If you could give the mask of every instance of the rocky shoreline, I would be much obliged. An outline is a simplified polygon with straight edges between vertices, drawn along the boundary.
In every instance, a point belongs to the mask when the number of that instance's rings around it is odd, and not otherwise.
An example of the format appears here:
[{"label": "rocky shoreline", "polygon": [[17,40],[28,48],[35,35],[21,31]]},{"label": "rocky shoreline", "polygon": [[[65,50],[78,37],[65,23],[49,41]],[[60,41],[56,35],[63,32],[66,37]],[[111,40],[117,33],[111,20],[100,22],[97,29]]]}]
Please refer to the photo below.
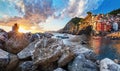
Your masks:
[{"label": "rocky shoreline", "polygon": [[[9,40],[9,44],[7,40],[6,43],[7,46],[4,47],[8,49],[0,49],[0,71],[120,71],[120,66],[118,60],[113,61],[113,60],[106,58],[101,60],[97,60],[96,55],[93,51],[94,50],[88,49],[88,47],[83,46],[81,42],[79,41],[86,41],[84,37],[81,37],[81,38],[77,36],[71,37],[73,35],[67,35],[70,37],[68,41],[72,43],[69,43],[69,45],[65,44],[65,42],[63,39],[55,38],[50,38],[44,37],[40,39],[36,39],[35,41],[31,42],[31,43],[24,39],[23,35],[19,36],[16,37],[18,38],[13,39],[7,39]],[[19,40],[22,43],[18,43]],[[22,37],[20,38],[17,37]],[[23,44],[24,42],[24,46]],[[10,45],[7,45],[8,44]]]}]

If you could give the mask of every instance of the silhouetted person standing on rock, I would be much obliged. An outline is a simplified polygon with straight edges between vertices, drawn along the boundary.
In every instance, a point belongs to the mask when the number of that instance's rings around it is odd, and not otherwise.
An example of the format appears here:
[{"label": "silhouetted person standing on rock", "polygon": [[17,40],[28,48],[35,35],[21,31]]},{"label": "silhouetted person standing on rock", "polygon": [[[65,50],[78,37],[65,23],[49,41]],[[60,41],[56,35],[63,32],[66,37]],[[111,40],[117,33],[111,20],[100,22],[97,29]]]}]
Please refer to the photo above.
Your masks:
[{"label": "silhouetted person standing on rock", "polygon": [[12,28],[12,31],[16,33],[18,32],[19,28],[18,24],[16,22]]}]

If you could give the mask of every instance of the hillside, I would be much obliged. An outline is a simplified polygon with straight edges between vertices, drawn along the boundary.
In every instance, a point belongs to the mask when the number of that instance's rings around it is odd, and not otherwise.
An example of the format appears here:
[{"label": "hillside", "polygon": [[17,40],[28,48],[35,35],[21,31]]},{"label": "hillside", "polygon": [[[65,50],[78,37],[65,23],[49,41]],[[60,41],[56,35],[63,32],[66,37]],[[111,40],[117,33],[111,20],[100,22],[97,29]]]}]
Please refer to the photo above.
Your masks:
[{"label": "hillside", "polygon": [[72,18],[61,31],[61,32],[66,33],[74,34],[77,33],[77,32],[79,28],[79,22],[80,22],[84,19],[82,18],[74,17],[76,18]]},{"label": "hillside", "polygon": [[115,10],[114,10],[108,13],[108,14],[115,15],[120,14],[120,8]]},{"label": "hillside", "polygon": [[[92,18],[92,14],[91,13],[88,13],[88,15],[85,18],[78,18],[78,17],[73,18],[66,25],[62,30],[59,31],[63,33],[75,34],[75,35],[79,35],[79,34],[88,34],[89,36],[90,32],[91,32],[91,26],[88,25],[88,22],[90,22]],[[84,26],[86,26],[85,28]],[[88,25],[88,26],[87,25]]]}]

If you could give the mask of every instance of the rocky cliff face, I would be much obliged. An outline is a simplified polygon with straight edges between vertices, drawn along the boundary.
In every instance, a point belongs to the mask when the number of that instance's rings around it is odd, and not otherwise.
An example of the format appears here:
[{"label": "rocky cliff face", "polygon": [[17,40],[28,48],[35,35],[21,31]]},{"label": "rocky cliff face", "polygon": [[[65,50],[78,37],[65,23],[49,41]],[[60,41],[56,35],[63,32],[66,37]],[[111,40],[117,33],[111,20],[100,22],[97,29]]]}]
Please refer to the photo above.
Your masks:
[{"label": "rocky cliff face", "polygon": [[90,34],[92,30],[92,26],[89,25],[89,23],[91,19],[92,16],[91,15],[87,15],[89,16],[85,16],[87,17],[83,19],[84,18],[80,18],[76,17],[71,19],[62,30],[59,31],[63,33],[76,34],[74,35],[85,34],[90,35]]},{"label": "rocky cliff face", "polygon": [[74,17],[76,18],[72,18],[61,31],[61,32],[65,33],[76,34],[78,32],[79,28],[79,24],[82,19],[83,18]]}]

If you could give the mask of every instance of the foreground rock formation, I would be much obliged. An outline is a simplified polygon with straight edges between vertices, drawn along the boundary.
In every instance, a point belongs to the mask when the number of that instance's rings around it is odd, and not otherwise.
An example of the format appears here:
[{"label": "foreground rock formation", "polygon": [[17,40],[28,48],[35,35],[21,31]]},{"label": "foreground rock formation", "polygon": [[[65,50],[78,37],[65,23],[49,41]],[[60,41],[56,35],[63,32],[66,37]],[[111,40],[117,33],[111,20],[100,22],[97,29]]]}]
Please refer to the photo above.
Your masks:
[{"label": "foreground rock formation", "polygon": [[[96,54],[92,51],[94,50],[89,49],[82,44],[81,42],[84,41],[85,44],[87,44],[85,37],[83,38],[84,37],[75,36],[70,38],[66,38],[69,39],[66,44],[63,42],[67,42],[65,40],[58,38],[44,37],[37,39],[34,41],[30,43],[29,40],[30,39],[26,39],[25,34],[20,34],[19,36],[17,35],[13,36],[10,38],[7,39],[10,41],[6,41],[6,48],[8,49],[4,49],[0,48],[0,71],[120,71],[120,65],[111,60],[107,58],[104,59],[99,61],[99,60],[96,59]],[[70,36],[72,35],[68,35],[68,37]],[[79,38],[81,39],[78,39]],[[70,45],[67,45],[68,44]]]},{"label": "foreground rock formation", "polygon": [[7,51],[12,53],[16,54],[25,48],[29,43],[29,42],[26,38],[25,34],[18,33],[20,34],[16,34],[10,37],[6,42],[6,46],[5,47]]},{"label": "foreground rock formation", "polygon": [[17,56],[18,55],[14,55],[5,51],[0,49],[0,70],[3,71],[11,71],[15,69],[18,64],[19,60]]},{"label": "foreground rock formation", "polygon": [[103,71],[120,71],[120,65],[117,64],[112,61],[111,59],[106,58],[100,61],[100,70]]}]

